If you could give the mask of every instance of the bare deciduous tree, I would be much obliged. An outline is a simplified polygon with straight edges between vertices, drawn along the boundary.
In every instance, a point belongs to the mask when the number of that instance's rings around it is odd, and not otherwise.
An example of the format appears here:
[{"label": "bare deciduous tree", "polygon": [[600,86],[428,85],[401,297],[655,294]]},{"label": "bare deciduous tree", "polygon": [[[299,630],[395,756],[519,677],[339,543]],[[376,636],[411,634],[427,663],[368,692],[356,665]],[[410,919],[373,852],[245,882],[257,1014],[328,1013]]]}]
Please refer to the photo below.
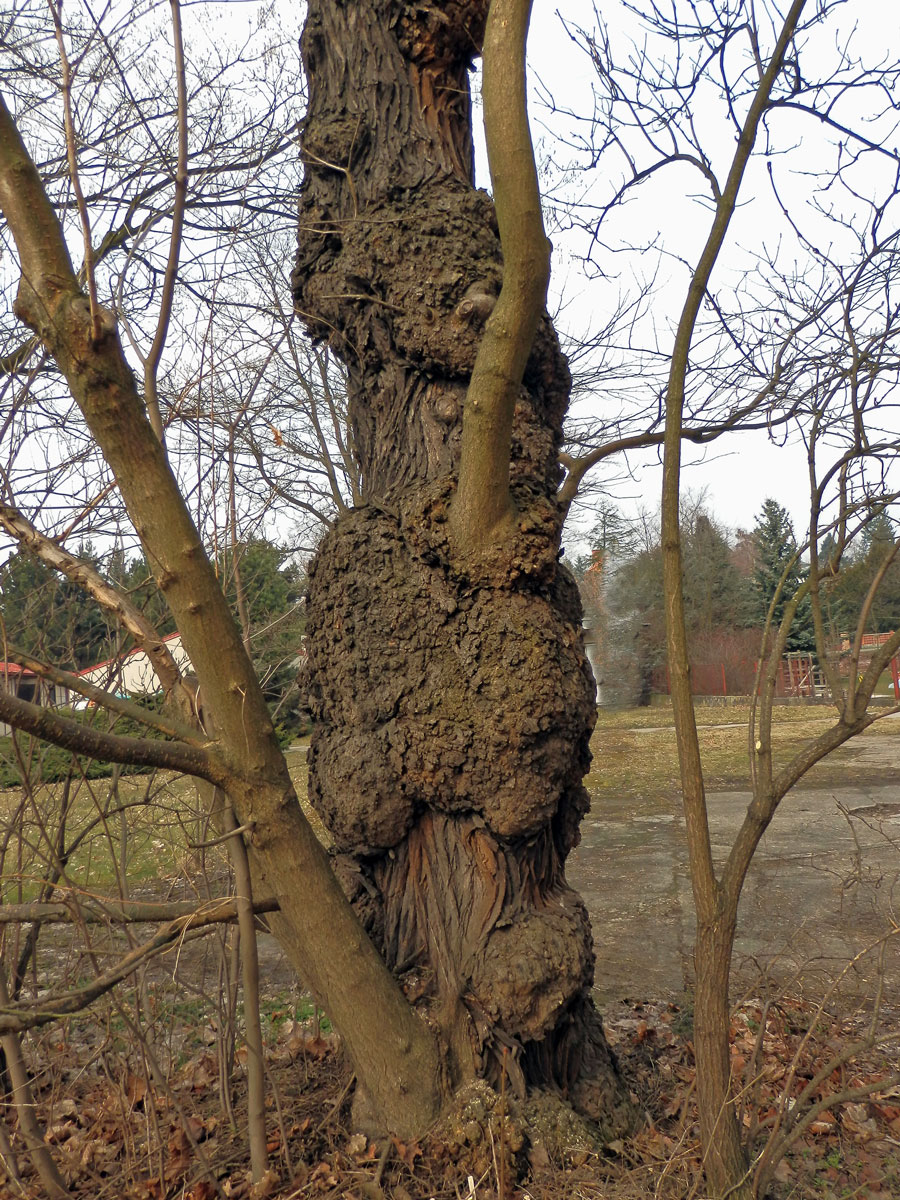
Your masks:
[{"label": "bare deciduous tree", "polygon": [[[171,283],[191,205],[182,86],[175,104],[175,145],[168,159],[176,197],[167,241],[147,275],[162,297],[148,351],[136,319],[123,324],[144,376],[144,396],[124,356],[113,316],[87,301],[44,187],[5,104],[0,117],[0,199],[22,271],[15,309],[56,363],[112,476],[200,679],[204,731],[187,735],[188,709],[168,721],[176,739],[152,743],[86,728],[7,694],[0,697],[4,719],[71,748],[186,770],[225,792],[247,844],[259,894],[278,898],[276,927],[300,973],[340,1030],[378,1124],[408,1134],[426,1127],[457,1087],[476,1076],[562,1090],[611,1134],[632,1118],[590,999],[593,965],[585,908],[565,884],[563,870],[585,802],[581,780],[593,715],[575,587],[557,567],[560,527],[555,499],[556,461],[569,379],[543,308],[548,258],[524,112],[524,41],[529,5],[500,0],[491,7],[485,51],[488,132],[505,269],[490,203],[472,187],[467,70],[478,51],[488,5],[458,6],[440,18],[426,5],[394,29],[372,5],[358,8],[341,44],[354,50],[344,68],[328,58],[330,29],[349,15],[331,2],[311,6],[304,41],[312,97],[305,121],[301,265],[294,279],[303,317],[346,363],[353,444],[362,478],[350,488],[365,504],[336,523],[315,566],[311,596],[314,684],[322,726],[311,755],[312,794],[343,852],[342,875],[353,857],[378,901],[362,913],[380,954],[350,907],[296,800],[251,664],[168,462],[173,440],[160,386],[161,351],[177,304]],[[437,274],[423,281],[408,238],[431,245]],[[220,425],[234,450],[246,391]],[[391,95],[402,105],[405,129],[383,118]],[[388,45],[388,91],[372,88]],[[341,134],[339,115],[348,95],[357,107]],[[351,453],[335,408],[333,439]],[[358,647],[349,659],[339,644],[353,629]],[[430,1022],[420,1022],[389,967]],[[354,588],[343,579],[347,553],[353,557]],[[390,572],[375,571],[372,556],[386,553]],[[370,271],[351,258],[376,252]],[[351,66],[357,82],[348,90],[340,73]],[[452,498],[460,443],[461,488]],[[522,642],[519,649],[506,635],[512,621]],[[366,744],[347,746],[351,725]],[[84,173],[77,154],[68,153],[68,167]],[[357,796],[368,816],[347,808]],[[396,756],[406,759],[396,786]]]},{"label": "bare deciduous tree", "polygon": [[[572,31],[590,53],[598,72],[597,107],[588,121],[593,154],[623,164],[621,180],[591,226],[590,255],[602,253],[614,217],[640,184],[690,168],[703,183],[707,235],[694,256],[674,245],[663,251],[686,277],[659,393],[665,405],[642,427],[568,460],[567,499],[590,468],[614,450],[663,442],[662,546],[669,668],[697,919],[695,1031],[702,1136],[708,1177],[715,1195],[749,1196],[762,1187],[773,1160],[754,1178],[732,1103],[728,1038],[728,981],[741,890],[756,847],[784,795],[815,762],[877,719],[869,704],[878,676],[900,644],[896,635],[874,654],[861,678],[830,679],[838,714],[833,726],[789,761],[774,767],[770,723],[777,671],[798,606],[809,593],[813,599],[820,662],[828,661],[820,595],[848,540],[895,498],[889,480],[898,449],[891,394],[897,383],[896,232],[896,65],[864,66],[851,44],[852,34],[837,32],[834,56],[820,68],[810,42],[840,7],[795,0],[784,13],[748,4],[651,7],[639,15],[648,40],[618,55],[605,31]],[[690,681],[680,503],[683,444],[713,440],[728,430],[765,427],[806,441],[810,476],[809,575],[803,583],[773,600],[763,645],[758,695],[749,732],[753,799],[725,862],[714,862]],[[749,188],[769,192],[766,207],[792,247],[761,244],[757,270],[741,269],[741,288],[731,297],[713,284]],[[815,132],[824,129],[805,202],[798,200],[789,149],[799,114]],[[717,139],[708,113],[718,102],[728,139]],[[830,567],[818,560],[818,547],[827,532],[833,537]],[[859,646],[867,615],[862,611],[855,644]],[[777,605],[784,614],[776,629],[772,620]],[[810,266],[798,269],[794,252]]]}]

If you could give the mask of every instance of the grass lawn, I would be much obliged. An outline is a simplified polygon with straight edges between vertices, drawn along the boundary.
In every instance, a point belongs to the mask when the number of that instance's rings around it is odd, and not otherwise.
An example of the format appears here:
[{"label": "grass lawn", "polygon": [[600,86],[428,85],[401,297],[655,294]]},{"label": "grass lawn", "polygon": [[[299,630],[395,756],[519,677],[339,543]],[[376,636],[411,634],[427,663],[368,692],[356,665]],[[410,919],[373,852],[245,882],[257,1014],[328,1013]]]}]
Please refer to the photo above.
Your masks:
[{"label": "grass lawn", "polygon": [[[590,746],[595,758],[586,784],[593,794],[633,795],[648,798],[678,795],[679,774],[672,708],[667,705],[647,708],[599,711],[597,726]],[[708,790],[744,790],[748,788],[748,706],[698,705],[696,711],[701,752]],[[773,709],[773,736],[776,769],[787,762],[805,743],[821,734],[836,720],[835,710],[827,706],[787,705]],[[850,783],[877,775],[877,768],[853,767],[862,740],[883,737],[900,737],[900,721],[887,718],[833,753],[811,770],[804,781],[821,787],[839,780]]]},{"label": "grass lawn", "polygon": [[[221,845],[198,851],[190,847],[213,836],[198,819],[196,788],[190,780],[160,773],[153,775],[124,775],[118,780],[73,778],[66,811],[67,845],[76,844],[65,869],[69,880],[90,892],[117,894],[119,865],[125,856],[129,886],[150,891],[202,872],[216,876],[228,869]],[[620,710],[601,709],[592,743],[593,765],[586,782],[591,794],[676,799],[679,791],[677,754],[671,706]],[[0,790],[0,825],[15,826],[15,833],[7,832],[0,867],[3,900],[12,904],[35,899],[59,826],[65,793],[61,783]],[[748,785],[747,706],[708,705],[696,709],[708,790],[744,790]],[[824,706],[777,706],[772,717],[777,763],[784,763],[809,739],[821,734],[834,719],[834,710]],[[877,724],[811,770],[806,780],[819,785],[871,778],[877,782],[876,767],[853,765],[866,739],[900,736],[900,720],[888,719]],[[291,775],[318,836],[327,844],[329,836],[315,814],[306,805],[306,751],[299,747],[286,752]]]},{"label": "grass lawn", "polygon": [[[241,996],[235,974],[235,941],[221,933],[176,947],[89,1011],[36,1033],[33,1063],[42,1082],[37,1117],[52,1133],[53,1152],[67,1164],[76,1197],[149,1195],[163,1176],[170,1195],[212,1196],[202,1171],[237,1195],[247,1195]],[[125,859],[133,895],[180,896],[224,891],[225,853],[221,844],[197,850],[189,844],[214,836],[198,822],[196,788],[190,780],[161,774],[87,780],[22,787],[0,791],[0,893],[10,903],[34,898],[64,813],[68,844],[77,843],[66,867],[66,880],[86,891],[117,893],[117,866]],[[273,1102],[265,1117],[280,1195],[461,1195],[463,1173],[444,1143],[410,1147],[397,1142],[388,1161],[357,1134],[346,1109],[350,1085],[328,1025],[292,978],[286,985],[270,958],[263,958],[263,1026],[268,1085]],[[655,1120],[612,1157],[580,1155],[574,1166],[537,1165],[527,1193],[537,1200],[567,1200],[571,1196],[684,1200],[701,1194],[696,1129],[693,1046],[676,1004],[636,1001],[607,1014],[607,1028],[630,1081]],[[879,1196],[898,1194],[897,1154],[885,1138],[900,1116],[893,1097],[881,1105],[838,1105],[836,1119],[799,1143],[784,1165],[784,1179],[796,1200],[872,1195],[863,1185],[874,1178],[884,1184]],[[678,796],[677,754],[670,707],[599,713],[589,788],[625,797]],[[835,1023],[800,1046],[807,1013],[786,1033],[785,1005],[772,1010],[751,1097],[754,1120],[775,1110],[786,1064],[796,1053],[808,1079],[840,1040],[856,1034]],[[92,974],[126,949],[122,932],[54,925],[41,931],[39,970],[58,987]],[[710,789],[746,785],[747,708],[712,706],[698,709],[702,751]],[[777,752],[783,759],[835,718],[827,708],[792,706],[774,712]],[[854,765],[858,746],[867,740],[900,737],[900,720],[886,720],[816,769],[846,781],[877,767]],[[165,1085],[148,1075],[134,1032],[135,1023],[152,1033],[154,1052],[165,1064]],[[756,1029],[737,1016],[734,1054],[749,1062],[757,1048]],[[854,1060],[854,1079],[880,1086],[884,1063],[873,1055],[871,1063]],[[305,798],[306,752],[295,748],[286,757],[300,796]],[[882,1140],[861,1143],[853,1130],[871,1130]],[[5,933],[14,956],[24,929]],[[235,1121],[223,1114],[221,1095],[228,1095]],[[91,1146],[109,1150],[101,1169]],[[477,1196],[493,1194],[481,1180]],[[763,1018],[748,1008],[747,1021]],[[182,1121],[194,1140],[181,1136]]]}]

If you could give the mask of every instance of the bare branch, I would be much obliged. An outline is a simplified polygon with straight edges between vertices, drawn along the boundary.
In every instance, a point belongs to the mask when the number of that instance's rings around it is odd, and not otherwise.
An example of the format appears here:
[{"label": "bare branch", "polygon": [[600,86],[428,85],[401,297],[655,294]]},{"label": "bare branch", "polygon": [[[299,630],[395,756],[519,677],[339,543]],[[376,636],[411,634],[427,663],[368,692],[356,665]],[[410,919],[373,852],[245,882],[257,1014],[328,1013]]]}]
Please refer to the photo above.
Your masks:
[{"label": "bare branch", "polygon": [[149,418],[157,437],[163,442],[164,432],[158,393],[158,372],[170,321],[180,254],[187,196],[188,164],[188,120],[184,52],[182,38],[180,0],[170,0],[174,49],[174,68],[177,87],[177,107],[178,155],[174,181],[175,193],[169,251],[163,282],[160,308],[155,336],[144,361],[144,381]]},{"label": "bare branch", "polygon": [[163,688],[167,691],[183,686],[180,671],[165,642],[156,632],[141,612],[117,589],[104,580],[91,564],[73,555],[42,533],[14,507],[0,503],[0,526],[24,547],[49,566],[60,572],[84,589],[130,633],[138,647],[144,650]]},{"label": "bare branch", "polygon": [[108,970],[82,986],[58,996],[48,995],[37,1000],[0,1004],[0,1033],[20,1032],[47,1024],[62,1017],[82,1011],[129,976],[142,965],[176,942],[205,933],[218,924],[235,921],[236,915],[235,901],[230,898],[223,901],[212,901],[209,906],[172,920],[157,931],[152,938],[133,949]]},{"label": "bare branch", "polygon": [[464,410],[458,489],[451,510],[451,522],[459,547],[473,549],[489,541],[512,514],[509,481],[512,424],[517,394],[545,302],[550,268],[550,245],[544,231],[539,190],[527,114],[525,52],[531,0],[492,0],[485,33],[483,98],[489,163],[504,260],[503,282],[500,295],[486,323],[467,392]]},{"label": "bare branch", "polygon": [[[143,902],[72,895],[58,901],[0,905],[0,925],[30,922],[53,924],[78,922],[107,925],[155,923],[161,921],[175,921],[206,914],[208,908],[215,913],[217,922],[237,922],[237,903],[234,897],[225,896],[206,901],[200,908],[195,901],[173,902]],[[271,898],[252,902],[254,914],[261,915],[279,910],[277,901]]]}]

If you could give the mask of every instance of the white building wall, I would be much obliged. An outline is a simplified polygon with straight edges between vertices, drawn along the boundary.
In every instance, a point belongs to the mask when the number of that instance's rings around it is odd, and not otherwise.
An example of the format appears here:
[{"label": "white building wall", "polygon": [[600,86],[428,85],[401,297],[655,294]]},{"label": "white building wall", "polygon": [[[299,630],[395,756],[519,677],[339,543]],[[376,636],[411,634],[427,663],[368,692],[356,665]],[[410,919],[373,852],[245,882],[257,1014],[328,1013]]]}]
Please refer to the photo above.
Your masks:
[{"label": "white building wall", "polygon": [[[80,677],[103,689],[137,695],[153,694],[160,689],[161,685],[144,650],[136,650],[120,658],[110,660],[80,672]],[[192,667],[186,651],[182,647],[180,634],[174,633],[164,640],[179,669],[191,671]]]}]

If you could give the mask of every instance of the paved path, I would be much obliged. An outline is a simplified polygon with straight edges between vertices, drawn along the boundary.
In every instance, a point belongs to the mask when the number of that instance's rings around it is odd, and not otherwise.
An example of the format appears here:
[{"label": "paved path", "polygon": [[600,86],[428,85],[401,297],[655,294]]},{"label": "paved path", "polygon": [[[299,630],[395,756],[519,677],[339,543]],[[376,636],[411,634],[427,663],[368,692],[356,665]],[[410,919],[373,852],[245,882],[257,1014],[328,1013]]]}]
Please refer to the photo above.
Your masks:
[{"label": "paved path", "polygon": [[[877,769],[885,782],[870,786],[823,789],[798,787],[785,798],[758,851],[742,900],[736,962],[747,978],[763,969],[784,980],[800,970],[810,986],[820,990],[853,956],[892,927],[899,932],[888,943],[885,961],[895,996],[900,989],[900,737],[873,736],[854,743],[854,765]],[[597,951],[597,986],[603,1000],[631,996],[678,996],[692,980],[693,919],[683,820],[680,809],[667,804],[611,802],[604,795],[583,823],[583,841],[570,860],[568,875],[589,906]],[[709,794],[711,836],[717,863],[723,860],[750,798],[744,793]],[[873,970],[870,954],[848,973],[847,986],[864,993]]]}]

